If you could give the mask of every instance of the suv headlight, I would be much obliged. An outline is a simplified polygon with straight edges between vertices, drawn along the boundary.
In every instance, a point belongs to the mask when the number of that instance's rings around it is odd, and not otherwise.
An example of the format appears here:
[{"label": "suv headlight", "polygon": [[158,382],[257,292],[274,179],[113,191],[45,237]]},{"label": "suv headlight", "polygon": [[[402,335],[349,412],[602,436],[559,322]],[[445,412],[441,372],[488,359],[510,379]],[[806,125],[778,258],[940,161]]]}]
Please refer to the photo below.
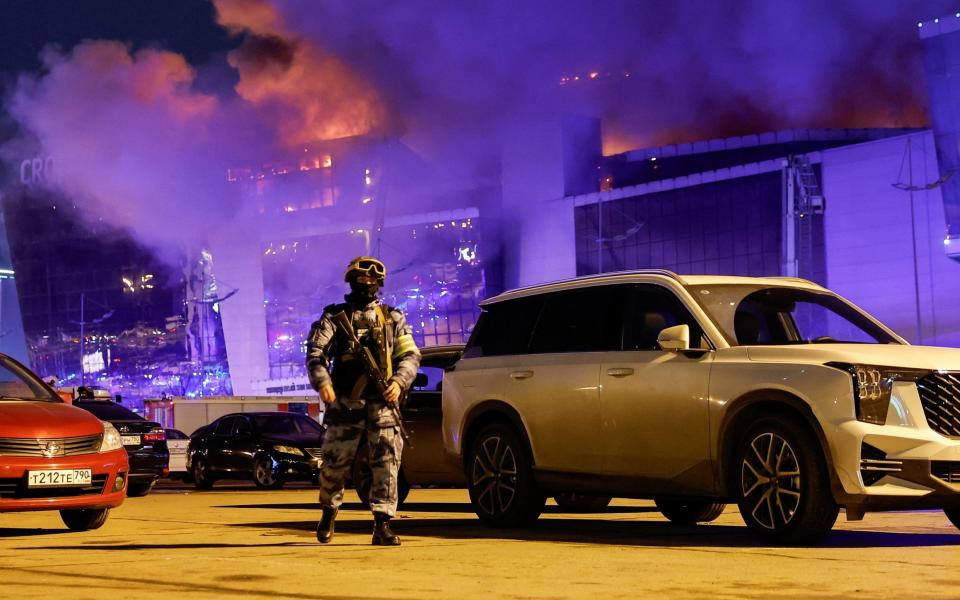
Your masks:
[{"label": "suv headlight", "polygon": [[300,456],[304,456],[304,454],[299,448],[290,446],[280,445],[276,445],[272,447],[278,452],[283,454],[287,454]]},{"label": "suv headlight", "polygon": [[102,422],[104,431],[99,452],[107,452],[123,448],[120,434],[112,424],[106,421]]},{"label": "suv headlight", "polygon": [[886,421],[894,382],[900,381],[914,382],[929,374],[929,370],[908,369],[891,367],[842,363],[833,362],[826,365],[846,371],[851,374],[857,419],[864,422],[883,425]]}]

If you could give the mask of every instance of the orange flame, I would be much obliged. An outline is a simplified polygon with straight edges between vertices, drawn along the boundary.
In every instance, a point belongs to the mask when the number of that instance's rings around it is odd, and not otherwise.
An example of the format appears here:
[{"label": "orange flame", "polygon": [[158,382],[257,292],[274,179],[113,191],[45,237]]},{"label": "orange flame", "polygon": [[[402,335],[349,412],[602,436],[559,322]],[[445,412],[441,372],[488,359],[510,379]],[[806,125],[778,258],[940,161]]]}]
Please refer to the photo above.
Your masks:
[{"label": "orange flame", "polygon": [[301,145],[319,140],[361,135],[381,127],[386,117],[382,102],[373,86],[351,70],[342,62],[309,40],[294,35],[277,9],[263,0],[215,0],[219,23],[235,31],[246,31],[249,35],[243,46],[230,53],[227,60],[240,73],[236,91],[245,100],[270,114],[275,120],[281,141],[289,146]]}]

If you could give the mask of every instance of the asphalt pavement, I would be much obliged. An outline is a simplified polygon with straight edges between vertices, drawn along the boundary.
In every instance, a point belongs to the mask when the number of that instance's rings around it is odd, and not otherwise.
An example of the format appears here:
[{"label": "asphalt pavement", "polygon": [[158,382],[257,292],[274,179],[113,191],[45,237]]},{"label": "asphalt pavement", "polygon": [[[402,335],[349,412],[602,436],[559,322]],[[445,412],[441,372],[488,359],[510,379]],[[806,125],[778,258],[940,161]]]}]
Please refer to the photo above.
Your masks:
[{"label": "asphalt pavement", "polygon": [[938,510],[867,515],[863,522],[840,522],[823,545],[810,548],[780,548],[759,546],[732,506],[714,524],[679,528],[664,520],[649,501],[617,500],[603,513],[565,514],[551,503],[537,526],[524,530],[494,530],[482,526],[472,511],[465,490],[414,489],[394,524],[404,543],[400,548],[370,547],[372,520],[350,491],[331,545],[316,544],[314,530],[319,511],[315,490],[305,485],[277,491],[260,491],[249,485],[223,483],[207,493],[183,485],[165,484],[146,497],[128,499],[99,531],[68,533],[55,513],[0,513],[0,598],[139,599],[161,595],[179,598],[260,598],[306,600],[329,598],[590,597],[743,598],[811,597],[852,598],[960,598],[960,534]]}]

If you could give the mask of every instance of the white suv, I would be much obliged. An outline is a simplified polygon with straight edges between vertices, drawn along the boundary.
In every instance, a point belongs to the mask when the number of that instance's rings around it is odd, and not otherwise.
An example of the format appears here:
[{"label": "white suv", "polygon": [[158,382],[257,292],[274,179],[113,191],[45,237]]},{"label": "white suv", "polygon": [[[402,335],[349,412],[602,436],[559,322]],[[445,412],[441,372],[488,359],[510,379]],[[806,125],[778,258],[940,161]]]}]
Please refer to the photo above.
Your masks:
[{"label": "white suv", "polygon": [[827,289],[801,279],[682,276],[666,271],[637,271],[582,278],[507,292],[488,300],[461,360],[443,376],[443,432],[445,449],[464,464],[473,506],[482,520],[495,525],[522,525],[538,518],[548,494],[604,500],[610,496],[652,498],[668,519],[686,524],[716,519],[727,501],[735,502],[750,529],[778,543],[811,543],[828,534],[842,505],[849,520],[861,519],[865,511],[940,507],[960,527],[960,350],[912,346],[868,314]]}]

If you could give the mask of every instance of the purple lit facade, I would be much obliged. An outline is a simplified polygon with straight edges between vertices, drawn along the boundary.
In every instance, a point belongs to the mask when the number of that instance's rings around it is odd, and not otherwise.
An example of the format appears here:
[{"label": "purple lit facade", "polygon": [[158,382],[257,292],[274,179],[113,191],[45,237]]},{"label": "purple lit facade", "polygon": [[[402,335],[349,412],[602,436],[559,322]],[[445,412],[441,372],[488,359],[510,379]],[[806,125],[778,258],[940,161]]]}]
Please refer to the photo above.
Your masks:
[{"label": "purple lit facade", "polygon": [[228,177],[255,212],[240,219],[225,237],[215,237],[211,245],[218,278],[238,291],[220,307],[235,394],[302,393],[307,389],[304,362],[307,333],[326,305],[342,301],[346,288],[343,278],[345,265],[357,255],[381,256],[389,270],[383,296],[386,303],[401,308],[414,327],[416,341],[423,346],[465,342],[479,311],[479,301],[501,289],[499,233],[495,228],[501,206],[498,186],[472,182],[466,188],[460,181],[445,176],[394,139],[358,137],[313,144],[299,155],[255,168],[230,169]]}]

